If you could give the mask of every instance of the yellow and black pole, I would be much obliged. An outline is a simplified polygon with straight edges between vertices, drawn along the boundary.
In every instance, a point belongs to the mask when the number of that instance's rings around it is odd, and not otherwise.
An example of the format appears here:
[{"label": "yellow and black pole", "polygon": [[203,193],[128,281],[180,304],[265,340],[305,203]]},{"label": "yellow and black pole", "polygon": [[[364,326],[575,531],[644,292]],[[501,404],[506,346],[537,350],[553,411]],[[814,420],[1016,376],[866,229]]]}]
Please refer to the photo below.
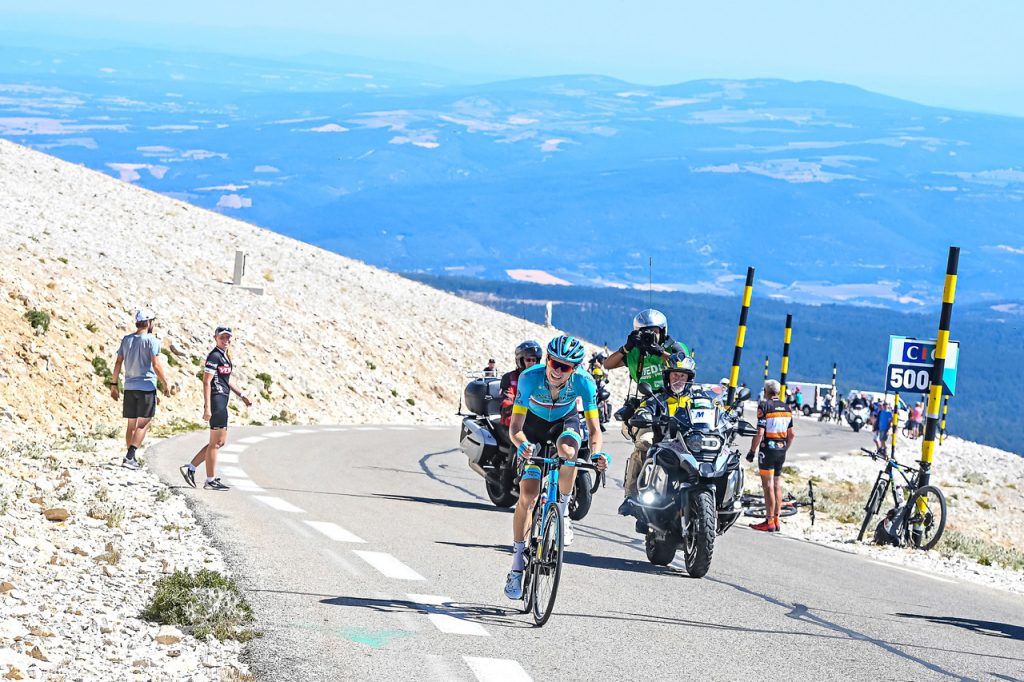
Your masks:
[{"label": "yellow and black pole", "polygon": [[939,444],[942,445],[946,435],[946,419],[948,408],[949,397],[947,394],[944,398],[940,424],[939,437]]},{"label": "yellow and black pole", "polygon": [[792,334],[792,314],[787,314],[784,340],[783,353],[781,362],[780,385],[780,399],[785,403],[787,392],[786,381],[788,372],[789,358],[789,351]]},{"label": "yellow and black pole", "polygon": [[755,271],[753,267],[748,267],[735,345],[727,397],[727,405],[731,407],[738,385],[741,356],[745,338],[748,313],[750,304]]},{"label": "yellow and black pole", "polygon": [[919,486],[929,485],[930,471],[934,453],[936,436],[939,426],[943,386],[943,377],[948,346],[952,311],[955,295],[960,247],[949,248],[940,319],[934,355],[934,362],[931,372],[925,431],[922,447],[921,467],[919,477]]},{"label": "yellow and black pole", "polygon": [[894,393],[894,407],[892,412],[891,429],[892,427],[891,448],[891,457],[895,459],[895,452],[897,441],[897,437],[899,422],[899,412],[898,408],[899,402],[899,394],[898,391]]},{"label": "yellow and black pole", "polygon": [[767,381],[769,377],[769,357],[770,356],[766,355],[764,365],[764,380]]}]

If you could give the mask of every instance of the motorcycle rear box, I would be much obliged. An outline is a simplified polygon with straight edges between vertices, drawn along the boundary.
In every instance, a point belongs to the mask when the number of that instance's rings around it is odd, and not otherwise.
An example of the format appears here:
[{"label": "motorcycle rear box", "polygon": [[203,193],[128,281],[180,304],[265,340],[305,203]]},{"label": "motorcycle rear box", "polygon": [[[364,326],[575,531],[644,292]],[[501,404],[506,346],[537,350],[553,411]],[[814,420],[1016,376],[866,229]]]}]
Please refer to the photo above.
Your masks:
[{"label": "motorcycle rear box", "polygon": [[471,381],[466,387],[464,393],[464,400],[467,408],[473,413],[479,415],[496,414],[500,409],[500,378],[479,378]]}]

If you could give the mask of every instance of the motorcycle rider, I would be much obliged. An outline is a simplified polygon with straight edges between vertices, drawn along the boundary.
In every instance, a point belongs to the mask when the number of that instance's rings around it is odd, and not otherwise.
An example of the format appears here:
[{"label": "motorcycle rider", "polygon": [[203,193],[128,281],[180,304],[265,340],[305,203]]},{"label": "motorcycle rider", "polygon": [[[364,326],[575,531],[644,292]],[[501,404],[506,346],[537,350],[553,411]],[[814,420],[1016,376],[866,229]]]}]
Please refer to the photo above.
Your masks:
[{"label": "motorcycle rider", "polygon": [[526,369],[538,363],[542,356],[543,352],[539,342],[532,340],[528,340],[519,344],[515,350],[515,369],[502,375],[500,382],[500,390],[502,397],[500,412],[500,423],[504,428],[503,436],[508,440],[508,428],[511,420],[513,405],[515,398],[520,374]]},{"label": "motorcycle rider", "polygon": [[[609,458],[602,450],[602,437],[598,420],[595,383],[589,373],[578,371],[585,357],[583,345],[575,337],[563,335],[553,338],[547,347],[547,363],[526,369],[520,376],[510,424],[511,440],[521,458],[533,457],[538,444],[554,440],[560,457],[575,459],[583,443],[577,400],[582,399],[584,416],[588,427],[592,456],[599,471],[606,469]],[[513,519],[513,560],[511,570],[506,578],[505,595],[511,599],[522,599],[525,544],[532,508],[540,492],[541,484],[541,467],[527,463],[520,484],[520,492]],[[559,510],[563,517],[563,544],[570,545],[573,538],[573,530],[568,515],[568,507],[575,480],[576,466],[562,466],[559,472]]]},{"label": "motorcycle rider", "polygon": [[[637,314],[633,321],[634,328],[622,346],[605,360],[604,367],[609,370],[627,365],[632,380],[637,383],[647,383],[656,392],[664,387],[663,371],[666,362],[672,354],[682,353],[689,357],[693,354],[686,345],[671,338],[668,333],[668,322],[664,314],[654,309],[646,309]],[[623,419],[622,434],[634,441],[634,449],[626,466],[624,499],[618,510],[621,515],[630,515],[637,490],[637,479],[640,468],[653,441],[653,431],[647,428],[629,429],[627,421],[641,401],[636,397],[628,399],[620,413]]]},{"label": "motorcycle rider", "polygon": [[596,384],[600,419],[602,432],[606,431],[604,424],[610,417],[610,409],[608,403],[608,399],[609,395],[606,386],[608,381],[606,372],[604,367],[604,363],[607,358],[607,354],[602,351],[596,351],[591,357],[588,363],[588,369]]}]

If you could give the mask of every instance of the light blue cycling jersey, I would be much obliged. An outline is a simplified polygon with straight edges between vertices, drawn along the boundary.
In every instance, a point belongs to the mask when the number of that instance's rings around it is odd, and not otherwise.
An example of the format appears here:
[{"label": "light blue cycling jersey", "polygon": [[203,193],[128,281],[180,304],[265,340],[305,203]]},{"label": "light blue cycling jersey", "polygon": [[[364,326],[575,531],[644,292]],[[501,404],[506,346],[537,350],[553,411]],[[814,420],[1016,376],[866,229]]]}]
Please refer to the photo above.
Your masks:
[{"label": "light blue cycling jersey", "polygon": [[574,372],[557,397],[553,398],[547,381],[545,364],[538,364],[520,373],[512,414],[525,414],[531,412],[545,421],[554,422],[561,420],[575,411],[577,398],[582,398],[584,417],[589,418],[597,418],[596,385],[590,374],[581,368]]}]

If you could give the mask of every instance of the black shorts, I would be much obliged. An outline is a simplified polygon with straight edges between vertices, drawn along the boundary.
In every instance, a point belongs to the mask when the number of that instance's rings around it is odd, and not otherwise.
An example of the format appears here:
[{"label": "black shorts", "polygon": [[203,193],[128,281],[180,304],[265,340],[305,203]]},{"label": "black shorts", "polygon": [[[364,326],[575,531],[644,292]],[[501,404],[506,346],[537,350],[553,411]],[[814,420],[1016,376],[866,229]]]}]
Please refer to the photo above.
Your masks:
[{"label": "black shorts", "polygon": [[123,398],[123,417],[130,419],[146,418],[148,419],[154,417],[156,406],[156,391],[125,390]]},{"label": "black shorts", "polygon": [[573,432],[582,443],[584,432],[577,412],[573,412],[561,420],[550,422],[539,417],[532,412],[528,411],[523,428],[523,432],[530,443],[541,445],[548,442],[556,443],[566,432]]},{"label": "black shorts", "polygon": [[211,429],[226,429],[228,425],[228,410],[229,394],[211,394],[211,416],[209,424]]},{"label": "black shorts", "polygon": [[783,447],[782,449],[760,449],[758,457],[758,467],[760,475],[768,475],[781,476],[786,456],[786,451]]}]

